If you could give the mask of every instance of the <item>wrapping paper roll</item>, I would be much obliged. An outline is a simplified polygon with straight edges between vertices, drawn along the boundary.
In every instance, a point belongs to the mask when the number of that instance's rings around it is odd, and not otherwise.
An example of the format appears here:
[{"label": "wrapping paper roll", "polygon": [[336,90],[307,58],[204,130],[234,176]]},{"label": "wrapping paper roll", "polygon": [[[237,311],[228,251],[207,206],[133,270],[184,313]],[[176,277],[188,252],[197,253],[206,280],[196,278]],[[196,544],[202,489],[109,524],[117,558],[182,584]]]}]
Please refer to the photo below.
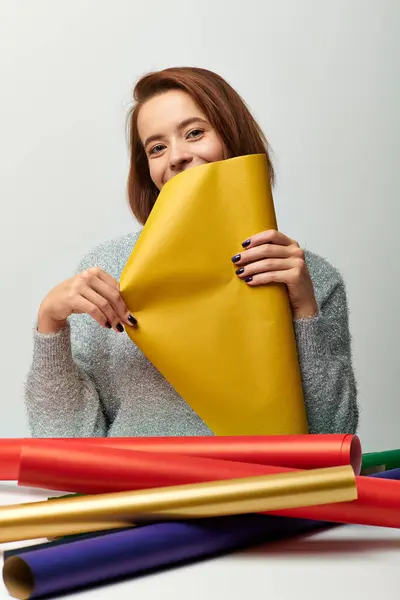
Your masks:
[{"label": "wrapping paper roll", "polygon": [[93,445],[110,448],[128,449],[138,451],[161,452],[165,454],[175,454],[279,466],[303,469],[318,468],[351,464],[356,474],[360,474],[362,450],[358,436],[349,434],[306,434],[308,435],[252,436],[158,437],[132,438],[50,438],[0,439],[0,480],[17,480],[19,476],[20,456],[22,445],[25,449],[25,454],[40,452],[42,446],[44,453],[51,443],[65,442],[74,447],[83,449]]},{"label": "wrapping paper roll", "polygon": [[[18,482],[20,486],[41,488],[87,494],[113,492],[201,482],[234,478],[241,463],[230,461],[175,454],[169,454],[167,461],[163,453],[136,451],[117,448],[107,448],[88,445],[76,445],[68,440],[47,442],[45,440],[40,444],[34,445],[28,444],[22,446]],[[253,475],[277,474],[284,471],[281,466],[253,464]],[[345,457],[350,459],[350,453],[346,451]],[[213,478],[213,472],[218,472],[218,476]],[[351,443],[345,444],[348,449]],[[244,470],[246,465],[242,463]]]},{"label": "wrapping paper roll", "polygon": [[30,443],[30,438],[4,438],[0,440],[0,481],[18,480],[21,445],[26,441]]},{"label": "wrapping paper roll", "polygon": [[[120,577],[131,577],[149,570],[161,569],[189,561],[201,560],[213,555],[219,555],[257,544],[320,530],[334,524],[311,520],[269,516],[241,515],[178,523],[161,523],[128,530],[121,532],[110,532],[106,535],[86,534],[78,539],[64,538],[50,543],[6,551],[4,555],[3,580],[9,593],[14,597],[22,599],[39,598],[51,594],[58,594],[83,587],[109,582]],[[374,475],[378,478],[400,478],[400,469]]]},{"label": "wrapping paper roll", "polygon": [[[190,457],[174,457],[170,455],[165,463],[159,460],[159,455],[146,452],[132,452],[130,461],[126,460],[118,469],[117,461],[110,463],[111,452],[106,454],[108,458],[102,462],[100,457],[91,458],[87,450],[77,450],[70,456],[60,448],[56,458],[52,458],[48,452],[28,456],[42,457],[37,461],[27,462],[22,481],[25,485],[85,493],[101,493],[127,488],[152,487],[256,476],[266,474],[290,472],[295,470],[285,467],[268,466]],[[355,501],[336,504],[302,507],[273,511],[273,514],[334,522],[360,524],[399,528],[400,524],[400,489],[398,481],[379,481],[361,476],[356,476],[358,497]],[[82,452],[80,464],[77,452]]]},{"label": "wrapping paper roll", "polygon": [[145,522],[163,520],[195,518],[257,512],[289,507],[307,506],[325,503],[349,501],[358,498],[354,472],[350,465],[342,466],[233,479],[135,491],[57,499],[45,502],[27,503],[15,506],[0,507],[0,542],[5,542],[58,536],[95,530],[124,527],[131,522]]},{"label": "wrapping paper roll", "polygon": [[400,480],[400,468],[396,468],[394,469],[390,469],[386,471],[371,474],[370,477],[373,478],[392,480]]},{"label": "wrapping paper roll", "polygon": [[[117,532],[130,531],[133,529],[131,525],[128,527],[123,528],[89,532],[64,536],[56,538],[51,538],[44,542],[35,543],[36,541],[29,545],[28,546],[12,548],[3,551],[3,562],[9,557],[18,555],[36,550],[47,548],[53,548],[68,543],[86,540],[113,534]],[[135,527],[136,531],[139,527]],[[147,524],[142,526],[148,526]]]},{"label": "wrapping paper roll", "polygon": [[42,548],[29,551],[23,549],[20,553],[5,559],[3,570],[3,579],[10,596],[21,599],[32,599],[111,581],[143,573],[230,552],[250,546],[320,529],[325,525],[314,521],[285,519],[258,515],[238,515],[226,517],[218,517],[196,521],[159,523],[138,528],[74,542],[47,544]]},{"label": "wrapping paper roll", "polygon": [[375,468],[379,468],[382,470],[388,470],[395,469],[400,467],[400,449],[395,449],[372,453],[364,453],[362,456],[362,470],[365,471],[370,470]]},{"label": "wrapping paper roll", "polygon": [[[201,165],[178,174],[164,185],[120,276],[120,292],[130,312],[137,317],[139,326],[126,329],[127,334],[177,392],[216,435],[272,435],[309,433],[291,309],[286,285],[272,284],[253,289],[237,277],[231,258],[239,252],[243,241],[256,233],[277,227],[267,162],[265,154],[252,154]],[[240,369],[235,368],[240,356]]]},{"label": "wrapping paper roll", "polygon": [[[42,543],[25,546],[21,551],[21,548],[15,548],[3,551],[3,556],[4,560],[8,557],[28,552],[46,547],[50,547],[84,539],[87,539],[109,534],[113,534],[115,530],[101,531],[65,536],[50,541],[51,543]],[[265,515],[265,517],[271,519],[271,523],[282,523],[282,532],[290,531],[294,532],[297,531],[297,522],[308,523],[315,520],[289,518],[291,517],[280,517]],[[370,475],[375,478],[398,480],[400,479],[400,468]],[[327,528],[341,525],[337,523],[318,521],[314,521],[318,526],[322,526]],[[48,500],[59,499],[60,497],[50,497]],[[72,496],[69,494],[61,497],[68,498]],[[132,528],[119,529],[118,531],[124,531]],[[292,526],[289,522],[293,522]],[[287,520],[289,523],[285,524]]]}]

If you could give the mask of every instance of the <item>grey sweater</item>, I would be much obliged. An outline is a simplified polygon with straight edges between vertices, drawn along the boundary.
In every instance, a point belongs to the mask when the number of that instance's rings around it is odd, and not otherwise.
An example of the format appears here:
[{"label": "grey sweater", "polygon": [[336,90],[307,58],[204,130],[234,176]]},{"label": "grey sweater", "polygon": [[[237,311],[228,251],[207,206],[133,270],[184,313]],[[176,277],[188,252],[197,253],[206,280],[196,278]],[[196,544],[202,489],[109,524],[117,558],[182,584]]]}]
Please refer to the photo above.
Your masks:
[{"label": "grey sweater", "polygon": [[[213,433],[161,375],[126,334],[103,328],[88,315],[71,315],[65,329],[54,334],[40,334],[35,326],[33,330],[33,354],[25,385],[25,403],[32,437],[178,436],[199,435],[213,435]],[[294,321],[294,326],[310,433],[355,433],[358,426],[357,390],[352,363],[347,301],[344,283],[338,271],[324,259],[306,250],[306,259],[313,282],[320,313],[314,318]],[[80,261],[77,272],[97,265],[118,280],[140,232],[120,237],[97,246]]]}]

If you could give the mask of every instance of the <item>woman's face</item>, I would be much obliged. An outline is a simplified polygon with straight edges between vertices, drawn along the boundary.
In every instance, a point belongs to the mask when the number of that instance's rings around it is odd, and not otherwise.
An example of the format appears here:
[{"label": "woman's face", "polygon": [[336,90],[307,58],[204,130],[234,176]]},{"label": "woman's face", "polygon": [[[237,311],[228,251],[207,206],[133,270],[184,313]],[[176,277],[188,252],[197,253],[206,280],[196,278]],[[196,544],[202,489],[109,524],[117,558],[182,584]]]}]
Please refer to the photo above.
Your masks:
[{"label": "woman's face", "polygon": [[224,159],[224,148],[222,143],[214,130],[194,101],[188,94],[180,90],[170,90],[150,99],[141,107],[138,117],[138,131],[147,156],[151,178],[159,191],[167,181],[177,174],[192,167]]}]

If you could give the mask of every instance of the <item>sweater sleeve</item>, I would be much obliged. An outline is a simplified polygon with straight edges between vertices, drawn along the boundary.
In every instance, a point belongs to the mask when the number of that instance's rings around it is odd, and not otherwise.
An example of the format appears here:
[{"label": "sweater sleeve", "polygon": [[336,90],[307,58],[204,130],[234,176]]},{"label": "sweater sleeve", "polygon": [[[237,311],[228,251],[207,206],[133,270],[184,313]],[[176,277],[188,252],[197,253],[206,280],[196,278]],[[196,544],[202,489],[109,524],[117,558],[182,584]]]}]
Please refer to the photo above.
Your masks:
[{"label": "sweater sleeve", "polygon": [[294,325],[307,414],[310,433],[356,433],[358,427],[359,415],[357,400],[357,387],[352,364],[351,343],[346,292],[344,282],[340,275],[336,274],[319,302],[319,314],[313,318],[295,320]]},{"label": "sweater sleeve", "polygon": [[[33,354],[31,364],[25,382],[24,397],[29,429],[33,437],[105,437],[107,433],[107,423],[92,373],[92,366],[95,362],[96,345],[85,315],[73,315],[69,319],[66,328],[56,333],[45,334],[39,333],[35,325],[33,333]],[[78,272],[84,268],[83,261],[79,266]]]}]

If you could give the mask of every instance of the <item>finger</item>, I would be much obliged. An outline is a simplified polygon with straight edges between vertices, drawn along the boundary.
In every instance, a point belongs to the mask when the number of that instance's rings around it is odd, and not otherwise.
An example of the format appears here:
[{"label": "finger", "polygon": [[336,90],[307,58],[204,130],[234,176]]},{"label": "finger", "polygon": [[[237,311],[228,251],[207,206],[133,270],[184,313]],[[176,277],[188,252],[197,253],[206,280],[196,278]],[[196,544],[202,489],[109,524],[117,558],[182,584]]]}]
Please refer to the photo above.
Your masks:
[{"label": "finger", "polygon": [[112,326],[107,316],[97,305],[92,303],[91,301],[80,295],[74,300],[74,308],[73,312],[75,313],[88,314],[103,327],[111,328]]},{"label": "finger", "polygon": [[242,246],[245,248],[255,247],[264,244],[276,244],[284,246],[294,245],[298,245],[296,241],[279,231],[274,229],[270,229],[254,235],[242,242]]},{"label": "finger", "polygon": [[236,270],[236,274],[242,279],[244,279],[249,276],[271,271],[278,271],[291,269],[297,267],[297,260],[294,258],[288,258],[286,259],[268,259],[255,262],[249,264],[245,266],[241,267]]},{"label": "finger", "polygon": [[[91,269],[81,274],[81,278],[84,282],[84,284],[88,286],[99,294],[99,295],[107,300],[117,314],[120,320],[129,325],[136,325],[137,321],[134,316],[130,314],[120,294],[118,282],[116,288],[114,284],[115,280],[111,277],[112,285],[110,285],[101,278],[97,276],[96,272]],[[102,272],[102,277],[104,277],[104,272]]]},{"label": "finger", "polygon": [[[89,267],[88,271],[97,277],[101,281],[116,291],[117,293],[112,296],[111,301],[113,297],[114,299],[113,304],[119,315],[121,319],[131,326],[137,325],[137,321],[135,317],[129,312],[127,307],[120,294],[120,289],[119,282],[101,268],[97,266],[94,267],[90,268]],[[102,289],[105,291],[105,288]]]},{"label": "finger", "polygon": [[270,271],[259,273],[245,277],[244,281],[250,286],[257,286],[269,284],[274,283],[282,283],[288,286],[292,284],[296,274],[294,268],[289,270]]},{"label": "finger", "polygon": [[125,331],[121,322],[122,320],[107,299],[102,296],[87,285],[81,292],[81,297],[92,305],[96,307],[105,317],[107,322],[114,330],[120,332]]},{"label": "finger", "polygon": [[291,246],[288,246],[264,244],[244,251],[232,257],[232,262],[236,265],[240,266],[268,258],[287,258],[291,257],[293,252]]},{"label": "finger", "polygon": [[98,266],[94,266],[86,270],[90,273],[91,273],[108,285],[113,288],[119,291],[119,283],[110,275]]}]

